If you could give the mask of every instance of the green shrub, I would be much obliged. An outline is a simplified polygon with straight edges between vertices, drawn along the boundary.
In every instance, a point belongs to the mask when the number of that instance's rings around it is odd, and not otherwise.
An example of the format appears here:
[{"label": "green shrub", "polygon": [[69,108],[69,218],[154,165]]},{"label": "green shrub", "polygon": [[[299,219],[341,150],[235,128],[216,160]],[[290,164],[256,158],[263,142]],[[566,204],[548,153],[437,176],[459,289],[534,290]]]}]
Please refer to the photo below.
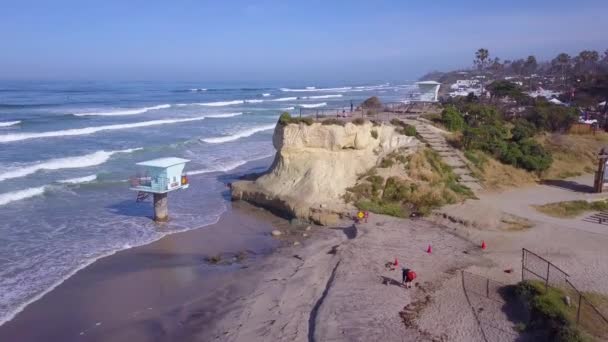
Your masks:
[{"label": "green shrub", "polygon": [[330,118],[328,119],[324,119],[326,120],[322,121],[322,125],[333,125],[344,126],[346,121],[338,119],[334,118]]},{"label": "green shrub", "polygon": [[481,170],[483,170],[485,165],[488,160],[484,155],[471,150],[466,150],[464,153],[465,157],[475,166]]},{"label": "green shrub", "polygon": [[519,141],[533,137],[536,132],[536,127],[530,122],[523,119],[519,119],[514,122],[514,126],[511,130],[512,140],[515,141]]},{"label": "green shrub", "polygon": [[291,115],[287,112],[283,112],[279,118],[279,124],[283,125],[304,123],[309,126],[313,124],[314,122],[313,118],[309,117],[305,117],[297,118],[291,117]]},{"label": "green shrub", "polygon": [[533,124],[540,130],[546,130],[550,132],[566,132],[570,129],[572,125],[578,121],[578,114],[575,108],[566,107],[550,104],[552,103],[539,101],[534,107],[527,112],[526,119]]},{"label": "green shrub", "polygon": [[407,125],[406,123],[406,125],[403,129],[402,134],[406,135],[407,136],[416,136],[417,132],[415,127],[411,125]]},{"label": "green shrub", "polygon": [[352,120],[352,123],[356,125],[362,125],[366,122],[365,119],[361,118],[354,118],[356,119]]},{"label": "green shrub", "polygon": [[375,139],[379,138],[378,137],[378,132],[375,130],[371,130],[371,132],[370,132],[372,137]]},{"label": "green shrub", "polygon": [[463,117],[459,111],[453,106],[449,106],[443,110],[441,114],[441,121],[446,128],[450,131],[454,132],[455,131],[459,131],[463,130],[465,126],[465,122]]},{"label": "green shrub", "polygon": [[382,160],[379,166],[381,168],[388,168],[394,165],[394,160],[388,157],[383,159]]},{"label": "green shrub", "polygon": [[378,97],[374,96],[372,96],[364,101],[361,105],[362,108],[367,109],[378,109],[382,108],[382,104]]}]

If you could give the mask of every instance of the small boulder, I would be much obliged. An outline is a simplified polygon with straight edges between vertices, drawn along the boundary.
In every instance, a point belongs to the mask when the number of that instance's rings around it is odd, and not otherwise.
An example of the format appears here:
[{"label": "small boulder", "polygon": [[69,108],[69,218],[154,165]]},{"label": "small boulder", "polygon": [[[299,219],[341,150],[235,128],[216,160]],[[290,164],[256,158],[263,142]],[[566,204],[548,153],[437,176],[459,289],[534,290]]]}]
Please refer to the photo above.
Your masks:
[{"label": "small boulder", "polygon": [[299,241],[294,241],[293,244],[293,246],[297,246],[301,244],[300,243]]},{"label": "small boulder", "polygon": [[271,233],[271,235],[276,237],[282,235],[282,232],[278,230],[273,230]]},{"label": "small boulder", "polygon": [[302,236],[304,237],[308,237],[308,234],[307,233],[303,233]]},{"label": "small boulder", "polygon": [[307,226],[305,229],[306,231],[310,231],[311,230],[311,226]]}]

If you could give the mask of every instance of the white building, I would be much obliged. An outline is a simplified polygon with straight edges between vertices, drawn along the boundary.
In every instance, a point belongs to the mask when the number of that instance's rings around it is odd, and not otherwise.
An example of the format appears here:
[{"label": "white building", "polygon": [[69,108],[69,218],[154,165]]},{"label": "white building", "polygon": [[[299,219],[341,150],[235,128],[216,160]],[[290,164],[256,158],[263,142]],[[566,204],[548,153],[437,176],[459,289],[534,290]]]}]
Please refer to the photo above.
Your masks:
[{"label": "white building", "polygon": [[438,94],[441,83],[434,81],[423,81],[415,83],[418,87],[420,92],[419,97],[419,101],[428,102],[438,102]]}]

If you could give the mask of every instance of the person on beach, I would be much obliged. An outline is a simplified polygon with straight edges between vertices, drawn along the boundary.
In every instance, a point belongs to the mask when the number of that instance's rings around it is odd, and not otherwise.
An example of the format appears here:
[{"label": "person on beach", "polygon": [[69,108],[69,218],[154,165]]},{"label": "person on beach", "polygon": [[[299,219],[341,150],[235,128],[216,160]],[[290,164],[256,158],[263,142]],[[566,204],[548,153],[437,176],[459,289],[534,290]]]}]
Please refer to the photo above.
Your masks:
[{"label": "person on beach", "polygon": [[360,210],[357,214],[357,223],[360,223],[362,221],[365,216],[363,212],[361,211]]},{"label": "person on beach", "polygon": [[405,287],[406,288],[411,288],[412,284],[412,281],[416,278],[416,274],[413,270],[406,268],[402,268],[402,283]]}]

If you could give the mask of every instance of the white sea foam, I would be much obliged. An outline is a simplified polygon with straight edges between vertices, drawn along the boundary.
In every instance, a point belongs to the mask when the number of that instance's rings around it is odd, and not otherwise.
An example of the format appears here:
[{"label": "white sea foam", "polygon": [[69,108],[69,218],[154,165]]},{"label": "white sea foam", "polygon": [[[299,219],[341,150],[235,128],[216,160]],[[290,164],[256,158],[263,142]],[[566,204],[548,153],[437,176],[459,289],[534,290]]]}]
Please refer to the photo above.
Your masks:
[{"label": "white sea foam", "polygon": [[250,100],[245,100],[245,103],[260,103],[264,102],[264,100],[258,99],[252,99]]},{"label": "white sea foam", "polygon": [[27,176],[41,170],[53,170],[77,168],[89,167],[99,165],[104,163],[113,155],[117,153],[130,153],[137,150],[141,150],[143,148],[132,149],[115,151],[99,151],[85,155],[80,156],[52,159],[34,164],[30,164],[25,166],[13,168],[1,173],[0,174],[0,181]]},{"label": "white sea foam", "polygon": [[0,194],[0,206],[5,205],[11,202],[17,201],[28,198],[41,195],[46,191],[44,186],[41,187],[29,188],[24,190],[20,190],[6,193]]},{"label": "white sea foam", "polygon": [[354,89],[351,87],[347,87],[327,88],[323,88],[307,87],[303,89],[284,88],[280,88],[281,91],[286,92],[318,92],[337,91],[348,91]]},{"label": "white sea foam", "polygon": [[196,175],[209,173],[216,172],[225,172],[230,171],[249,162],[267,158],[275,155],[273,153],[251,159],[245,160],[236,161],[218,165],[214,167],[203,169],[190,171],[186,173],[189,175]]},{"label": "white sea foam", "polygon": [[156,110],[169,108],[172,106],[169,104],[156,105],[158,106],[137,108],[131,109],[123,109],[111,111],[103,112],[94,112],[74,113],[75,116],[117,116],[132,115],[141,114],[151,110]]},{"label": "white sea foam", "polygon": [[227,142],[237,140],[241,138],[248,137],[256,133],[264,131],[271,130],[275,128],[275,123],[270,125],[266,125],[254,127],[246,130],[241,131],[231,135],[219,137],[209,138],[205,138],[201,139],[201,141],[214,144]]},{"label": "white sea foam", "polygon": [[243,114],[242,112],[239,112],[235,113],[231,113],[217,114],[213,114],[207,115],[204,117],[209,118],[227,118],[232,117],[239,116]]},{"label": "white sea foam", "polygon": [[281,108],[281,110],[286,110],[286,111],[290,110],[294,110],[296,108],[292,106],[290,107]]},{"label": "white sea foam", "polygon": [[267,97],[271,95],[270,93],[263,93],[262,95],[263,97]]},{"label": "white sea foam", "polygon": [[76,184],[87,183],[95,181],[97,179],[97,175],[93,174],[95,175],[92,175],[80,177],[68,179],[58,181],[59,183],[70,184]]},{"label": "white sea foam", "polygon": [[189,90],[192,92],[202,92],[208,90],[205,88],[193,88]]},{"label": "white sea foam", "polygon": [[279,98],[271,100],[271,101],[280,102],[290,101],[294,101],[298,99],[297,97],[285,97],[283,98]]},{"label": "white sea foam", "polygon": [[12,142],[30,139],[56,137],[69,136],[86,135],[95,133],[100,131],[111,130],[119,130],[133,128],[145,127],[158,125],[187,122],[203,120],[206,117],[202,116],[202,117],[187,118],[181,119],[170,119],[156,120],[124,124],[120,124],[100,126],[62,130],[58,131],[28,133],[10,134],[0,135],[0,143]]},{"label": "white sea foam", "polygon": [[231,101],[220,101],[216,102],[200,103],[195,103],[195,105],[206,106],[216,107],[221,106],[226,106],[239,104],[243,104],[244,102],[244,100],[235,100]]},{"label": "white sea foam", "polygon": [[325,95],[311,96],[301,98],[303,99],[321,99],[334,98],[338,98],[344,96],[340,94],[334,94],[332,95]]},{"label": "white sea foam", "polygon": [[328,104],[325,102],[321,103],[311,104],[302,104],[301,107],[304,108],[316,108],[325,106]]},{"label": "white sea foam", "polygon": [[12,121],[4,122],[0,122],[0,127],[7,127],[19,124],[22,122],[19,120],[17,121]]}]

